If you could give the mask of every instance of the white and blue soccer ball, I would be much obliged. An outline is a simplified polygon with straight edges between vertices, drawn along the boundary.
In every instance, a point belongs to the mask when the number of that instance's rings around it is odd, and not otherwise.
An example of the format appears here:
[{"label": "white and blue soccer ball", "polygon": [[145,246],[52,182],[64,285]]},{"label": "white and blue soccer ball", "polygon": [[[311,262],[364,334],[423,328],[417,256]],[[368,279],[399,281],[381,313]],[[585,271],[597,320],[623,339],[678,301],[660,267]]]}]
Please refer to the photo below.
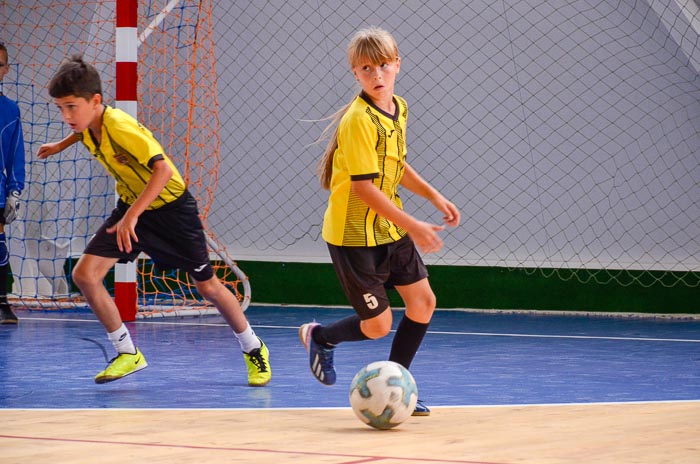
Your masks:
[{"label": "white and blue soccer ball", "polygon": [[377,429],[390,429],[396,427],[411,416],[415,408],[418,397],[417,387],[414,379],[410,372],[400,364],[390,361],[378,361],[369,364],[361,369],[355,376],[350,387],[349,397],[351,406],[357,417],[366,424]]}]

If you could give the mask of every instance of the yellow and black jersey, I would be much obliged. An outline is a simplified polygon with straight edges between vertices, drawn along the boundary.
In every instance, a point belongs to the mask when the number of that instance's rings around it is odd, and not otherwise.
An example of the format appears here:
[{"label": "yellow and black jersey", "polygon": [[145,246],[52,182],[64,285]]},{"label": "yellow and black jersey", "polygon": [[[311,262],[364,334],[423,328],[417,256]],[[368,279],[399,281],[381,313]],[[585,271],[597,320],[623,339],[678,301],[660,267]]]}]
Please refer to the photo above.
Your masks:
[{"label": "yellow and black jersey", "polygon": [[406,231],[375,213],[351,191],[351,181],[370,179],[397,207],[402,208],[402,203],[398,194],[398,186],[403,176],[406,154],[405,134],[408,110],[404,99],[394,95],[396,109],[393,115],[379,109],[366,97],[361,94],[351,104],[338,125],[338,146],[334,154],[328,206],[325,213],[322,233],[325,241],[336,246],[357,246],[370,247],[395,242],[406,235]]},{"label": "yellow and black jersey", "polygon": [[170,159],[166,156],[162,147],[149,130],[126,112],[106,106],[102,118],[102,128],[101,141],[98,145],[88,129],[77,135],[95,157],[117,181],[116,189],[119,198],[130,206],[144,189],[152,174],[152,164],[159,159],[167,162],[173,172],[173,176],[158,197],[149,205],[148,210],[156,209],[179,198],[187,188],[179,172]]}]

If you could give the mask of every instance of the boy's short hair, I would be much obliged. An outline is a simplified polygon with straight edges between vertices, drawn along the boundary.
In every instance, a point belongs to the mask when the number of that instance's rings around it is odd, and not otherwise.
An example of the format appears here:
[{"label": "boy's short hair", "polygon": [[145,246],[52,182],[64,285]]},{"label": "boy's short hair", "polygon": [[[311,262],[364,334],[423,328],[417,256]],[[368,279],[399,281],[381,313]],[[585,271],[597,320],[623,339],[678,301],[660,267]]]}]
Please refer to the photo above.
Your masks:
[{"label": "boy's short hair", "polygon": [[54,98],[60,98],[70,96],[81,97],[86,99],[90,99],[96,94],[102,95],[101,79],[95,67],[90,64],[85,62],[80,54],[76,54],[66,59],[61,63],[60,67],[48,84],[49,95]]},{"label": "boy's short hair", "polygon": [[1,40],[0,42],[0,51],[4,51],[7,55],[8,53],[8,51],[5,45]]}]

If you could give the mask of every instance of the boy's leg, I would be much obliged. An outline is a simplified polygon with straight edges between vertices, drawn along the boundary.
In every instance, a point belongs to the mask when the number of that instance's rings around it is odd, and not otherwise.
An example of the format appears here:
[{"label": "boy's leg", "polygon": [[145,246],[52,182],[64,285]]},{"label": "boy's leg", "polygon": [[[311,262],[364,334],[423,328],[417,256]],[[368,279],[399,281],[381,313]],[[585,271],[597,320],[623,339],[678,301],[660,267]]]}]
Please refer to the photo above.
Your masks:
[{"label": "boy's leg", "polygon": [[83,295],[86,299],[91,309],[98,319],[109,333],[114,332],[123,324],[117,307],[113,299],[104,285],[103,279],[118,260],[115,258],[108,258],[87,254],[83,254],[78,261],[72,273],[73,282],[77,285]]},{"label": "boy's leg", "polygon": [[205,281],[195,281],[198,292],[215,306],[225,320],[232,329],[239,343],[245,359],[248,373],[248,382],[250,386],[263,386],[269,383],[272,375],[269,360],[269,352],[267,347],[250,326],[235,295],[230,291],[215,276]]},{"label": "boy's leg", "polygon": [[128,329],[124,326],[116,304],[104,285],[103,280],[107,273],[118,260],[114,258],[107,258],[83,253],[72,273],[74,283],[76,284],[87,301],[91,309],[108,333],[108,337],[117,352],[117,357],[111,360],[106,369],[95,376],[95,383],[104,383],[116,380],[147,367],[146,361],[142,354],[133,344]]}]

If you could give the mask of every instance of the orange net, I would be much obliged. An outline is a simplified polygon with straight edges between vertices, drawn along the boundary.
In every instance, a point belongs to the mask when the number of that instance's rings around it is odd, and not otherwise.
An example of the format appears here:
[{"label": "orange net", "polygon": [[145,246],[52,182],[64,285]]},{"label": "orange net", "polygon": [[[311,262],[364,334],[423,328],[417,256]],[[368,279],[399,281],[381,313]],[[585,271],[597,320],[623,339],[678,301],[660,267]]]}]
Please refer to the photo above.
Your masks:
[{"label": "orange net", "polygon": [[[3,81],[3,92],[20,103],[27,153],[26,215],[11,232],[13,294],[26,305],[47,308],[81,305],[81,297],[69,279],[72,268],[90,237],[115,205],[113,181],[82,147],[74,147],[47,161],[35,160],[33,155],[42,143],[63,139],[70,129],[63,125],[44,87],[64,57],[79,52],[101,72],[106,103],[115,106],[115,66],[116,2],[90,1],[12,2],[1,0],[0,7],[4,23],[0,41],[4,41],[10,54],[13,72]],[[216,274],[238,297],[245,309],[250,299],[250,287],[246,278],[206,224],[217,190],[220,154],[216,69],[212,31],[212,5],[210,1],[186,2],[158,0],[140,3],[138,15],[138,119],[151,130],[178,167],[197,200],[208,237]],[[174,271],[156,273],[150,259],[142,255],[137,264],[138,303],[140,316],[216,312],[196,292],[193,284],[185,273]],[[111,290],[113,278],[109,275],[107,283]]]},{"label": "orange net", "polygon": [[[139,118],[153,132],[182,171],[189,188],[198,200],[201,214],[205,224],[216,193],[220,160],[220,148],[216,70],[216,61],[214,51],[212,17],[212,5],[210,1],[180,3],[157,1],[143,6],[139,16]],[[153,294],[144,293],[144,298],[160,300],[187,295],[193,290],[188,277],[183,275],[157,276],[142,266],[140,288],[154,287]],[[237,268],[227,257],[223,245],[210,233],[210,243],[217,274],[233,289],[246,305],[249,299],[244,296],[245,277],[234,272]],[[143,301],[140,307],[146,307],[149,301]],[[165,284],[165,293],[159,288]]]}]

